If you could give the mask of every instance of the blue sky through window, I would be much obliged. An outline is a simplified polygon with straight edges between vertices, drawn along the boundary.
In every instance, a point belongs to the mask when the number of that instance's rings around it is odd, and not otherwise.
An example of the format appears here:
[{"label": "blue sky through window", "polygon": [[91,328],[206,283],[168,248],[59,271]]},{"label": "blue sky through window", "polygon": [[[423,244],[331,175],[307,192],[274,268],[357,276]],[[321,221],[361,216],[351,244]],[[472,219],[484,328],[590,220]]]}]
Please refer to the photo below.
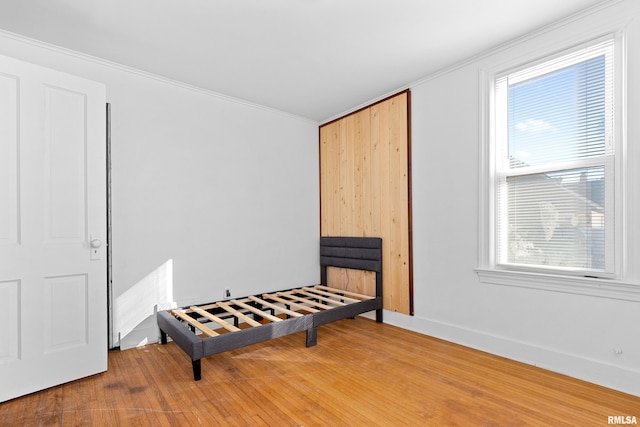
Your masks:
[{"label": "blue sky through window", "polygon": [[509,86],[508,97],[508,145],[512,168],[532,166],[571,161],[605,154],[605,55],[600,56],[527,80]]}]

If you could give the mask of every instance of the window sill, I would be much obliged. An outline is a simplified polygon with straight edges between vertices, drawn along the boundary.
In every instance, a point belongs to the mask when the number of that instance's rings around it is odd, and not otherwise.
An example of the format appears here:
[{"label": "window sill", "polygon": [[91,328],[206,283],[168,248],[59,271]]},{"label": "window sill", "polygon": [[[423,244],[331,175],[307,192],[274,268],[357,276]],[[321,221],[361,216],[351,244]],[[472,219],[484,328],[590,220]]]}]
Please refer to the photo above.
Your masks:
[{"label": "window sill", "polygon": [[605,298],[640,302],[640,285],[615,280],[596,278],[563,276],[557,275],[515,271],[479,268],[475,270],[478,275],[480,282],[489,284],[520,287],[600,297]]}]

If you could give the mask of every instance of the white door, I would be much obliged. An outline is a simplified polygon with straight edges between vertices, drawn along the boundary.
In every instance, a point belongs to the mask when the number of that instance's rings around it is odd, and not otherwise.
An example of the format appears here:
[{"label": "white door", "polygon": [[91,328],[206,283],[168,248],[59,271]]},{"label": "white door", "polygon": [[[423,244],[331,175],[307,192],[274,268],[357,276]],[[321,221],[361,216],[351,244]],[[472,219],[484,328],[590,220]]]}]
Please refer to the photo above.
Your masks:
[{"label": "white door", "polygon": [[107,369],[107,302],[105,246],[106,226],[106,192],[105,87],[101,84],[31,64],[0,56],[0,314],[0,402],[103,371]]}]

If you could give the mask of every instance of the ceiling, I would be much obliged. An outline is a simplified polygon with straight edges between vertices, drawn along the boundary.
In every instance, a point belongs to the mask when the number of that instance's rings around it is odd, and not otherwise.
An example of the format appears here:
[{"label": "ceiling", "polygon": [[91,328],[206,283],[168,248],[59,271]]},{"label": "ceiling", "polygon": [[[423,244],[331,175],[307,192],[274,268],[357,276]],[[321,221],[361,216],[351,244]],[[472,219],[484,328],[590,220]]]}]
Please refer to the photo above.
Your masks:
[{"label": "ceiling", "polygon": [[0,0],[0,29],[128,66],[205,89],[321,122],[472,56],[606,0],[153,0]]}]

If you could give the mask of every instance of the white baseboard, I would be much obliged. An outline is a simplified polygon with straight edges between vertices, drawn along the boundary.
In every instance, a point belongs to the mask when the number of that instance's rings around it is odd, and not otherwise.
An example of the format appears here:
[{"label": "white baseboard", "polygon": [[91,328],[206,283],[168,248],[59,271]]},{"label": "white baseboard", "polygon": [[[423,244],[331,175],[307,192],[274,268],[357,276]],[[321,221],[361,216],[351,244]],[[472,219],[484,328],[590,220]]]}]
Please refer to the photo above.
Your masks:
[{"label": "white baseboard", "polygon": [[410,316],[384,310],[384,322],[389,324],[500,356],[589,382],[636,396],[640,396],[640,372],[611,364],[526,343],[459,326],[414,316]]}]

